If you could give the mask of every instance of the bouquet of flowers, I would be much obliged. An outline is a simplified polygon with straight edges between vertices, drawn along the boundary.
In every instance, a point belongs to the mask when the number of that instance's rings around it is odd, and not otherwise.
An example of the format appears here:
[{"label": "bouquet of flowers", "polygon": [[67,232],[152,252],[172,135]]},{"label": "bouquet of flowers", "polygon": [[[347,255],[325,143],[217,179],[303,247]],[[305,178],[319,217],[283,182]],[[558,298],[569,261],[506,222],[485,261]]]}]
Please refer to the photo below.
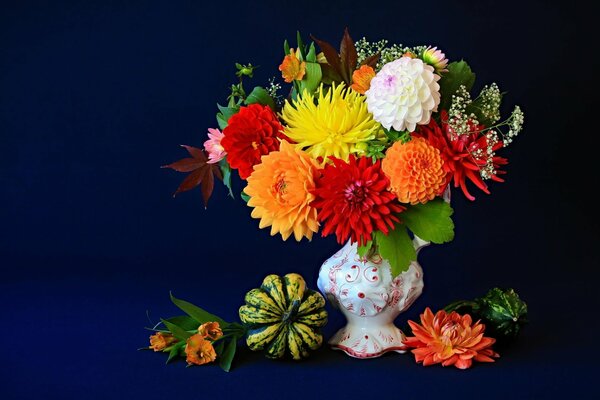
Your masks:
[{"label": "bouquet of flowers", "polygon": [[283,83],[273,79],[265,87],[257,86],[247,92],[243,81],[253,77],[255,66],[236,64],[238,82],[232,86],[227,105],[218,107],[217,128],[210,128],[203,148],[184,146],[191,156],[165,166],[189,174],[175,194],[200,186],[205,205],[213,192],[215,177],[227,186],[232,197],[232,169],[246,183],[241,196],[252,210],[250,216],[259,220],[259,228],[270,228],[271,235],[280,235],[284,241],[293,236],[298,241],[311,238],[320,231],[322,236],[335,235],[339,243],[358,242],[360,255],[374,250],[390,262],[394,276],[405,270],[416,257],[410,233],[432,243],[443,243],[453,239],[452,208],[442,199],[451,186],[459,188],[468,199],[474,200],[469,184],[489,195],[488,181],[501,182],[507,160],[496,153],[510,144],[522,128],[524,117],[518,105],[504,121],[499,113],[503,94],[495,83],[484,86],[475,97],[470,94],[476,77],[465,61],[449,62],[442,50],[429,46],[406,47],[385,41],[370,42],[363,38],[355,43],[346,29],[338,52],[331,44],[311,36],[312,42],[306,45],[298,32],[295,48],[285,41],[283,58],[279,68]]}]

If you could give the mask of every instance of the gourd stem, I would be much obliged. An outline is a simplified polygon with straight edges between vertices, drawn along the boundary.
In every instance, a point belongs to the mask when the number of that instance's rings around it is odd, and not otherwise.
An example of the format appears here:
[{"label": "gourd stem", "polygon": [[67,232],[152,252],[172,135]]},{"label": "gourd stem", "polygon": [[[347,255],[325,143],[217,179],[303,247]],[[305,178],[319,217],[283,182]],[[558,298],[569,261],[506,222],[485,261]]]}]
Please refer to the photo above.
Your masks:
[{"label": "gourd stem", "polygon": [[466,307],[473,309],[477,307],[477,303],[473,301],[462,300],[458,300],[444,307],[444,311],[449,312],[455,311],[461,308]]}]

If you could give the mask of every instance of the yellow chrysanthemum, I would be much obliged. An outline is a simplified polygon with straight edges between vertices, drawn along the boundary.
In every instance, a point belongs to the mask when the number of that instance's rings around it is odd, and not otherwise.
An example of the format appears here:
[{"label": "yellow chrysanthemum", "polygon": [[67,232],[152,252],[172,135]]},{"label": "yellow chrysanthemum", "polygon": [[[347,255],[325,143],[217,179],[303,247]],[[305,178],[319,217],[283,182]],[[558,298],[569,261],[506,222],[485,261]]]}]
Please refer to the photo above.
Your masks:
[{"label": "yellow chrysanthemum", "polygon": [[313,159],[309,155],[285,141],[281,142],[279,150],[262,156],[261,163],[254,166],[254,170],[247,180],[247,185],[244,191],[250,198],[247,204],[253,208],[251,216],[260,220],[259,228],[271,227],[271,235],[280,234],[285,241],[293,234],[298,242],[304,237],[311,240],[313,233],[318,232],[317,211],[311,204],[314,199],[315,180],[318,172],[318,167]]},{"label": "yellow chrysanthemum", "polygon": [[375,138],[383,132],[379,123],[374,120],[372,115],[368,110],[363,96],[341,84],[325,90],[322,85],[318,91],[316,103],[314,96],[306,91],[290,104],[287,100],[282,112],[282,117],[286,124],[284,131],[285,135],[297,143],[297,147],[303,149],[314,158],[322,157],[325,161],[330,155],[348,161],[350,154],[364,152],[366,148],[366,142]]}]

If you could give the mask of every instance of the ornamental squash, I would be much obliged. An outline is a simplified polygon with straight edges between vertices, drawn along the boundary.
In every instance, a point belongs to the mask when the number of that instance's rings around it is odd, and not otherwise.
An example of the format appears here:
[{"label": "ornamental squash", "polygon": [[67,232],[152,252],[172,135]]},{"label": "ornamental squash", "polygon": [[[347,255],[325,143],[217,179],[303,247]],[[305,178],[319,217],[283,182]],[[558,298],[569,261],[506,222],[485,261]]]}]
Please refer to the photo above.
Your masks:
[{"label": "ornamental squash", "polygon": [[239,310],[240,320],[248,326],[247,345],[253,351],[265,350],[267,358],[283,358],[288,352],[294,360],[299,360],[309,356],[309,350],[317,350],[324,340],[320,330],[327,322],[327,313],[324,308],[325,300],[320,293],[306,288],[306,284],[301,275],[295,273],[291,273],[282,277],[275,275],[269,275],[264,279],[260,288],[253,289],[245,295],[245,304]]}]

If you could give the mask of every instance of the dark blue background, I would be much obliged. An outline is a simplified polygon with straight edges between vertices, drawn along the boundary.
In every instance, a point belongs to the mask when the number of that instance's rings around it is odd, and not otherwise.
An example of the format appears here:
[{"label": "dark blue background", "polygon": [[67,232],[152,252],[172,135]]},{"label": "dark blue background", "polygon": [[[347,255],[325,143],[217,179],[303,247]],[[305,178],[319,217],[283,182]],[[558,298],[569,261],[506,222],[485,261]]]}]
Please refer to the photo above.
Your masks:
[{"label": "dark blue background", "polygon": [[[595,270],[599,264],[597,202],[589,191],[597,185],[597,112],[587,98],[597,93],[597,48],[586,43],[592,36],[592,14],[573,1],[561,6],[542,2],[473,2],[227,1],[204,4],[193,1],[137,1],[31,2],[3,1],[0,10],[0,297],[2,316],[0,395],[2,399],[231,398],[233,394],[250,398],[362,398],[382,393],[397,398],[547,398],[561,395],[591,397],[598,356]],[[452,60],[466,58],[478,76],[478,87],[495,80],[507,92],[506,103],[523,105],[527,128],[504,153],[510,158],[506,183],[492,185],[492,197],[479,193],[473,204],[454,192],[456,239],[451,244],[426,248],[420,258],[426,281],[425,293],[398,322],[415,317],[427,306],[436,309],[455,299],[475,297],[494,286],[514,287],[529,304],[530,324],[517,344],[493,365],[479,365],[468,371],[416,365],[412,356],[391,355],[361,362],[324,348],[304,363],[270,361],[242,349],[229,375],[214,366],[186,369],[183,362],[165,367],[162,355],[137,351],[148,339],[146,309],[153,320],[178,313],[168,300],[169,290],[233,321],[245,293],[269,273],[300,272],[314,288],[319,265],[339,247],[332,238],[287,244],[260,229],[239,198],[233,202],[219,185],[205,212],[198,192],[170,197],[183,176],[157,167],[185,156],[178,144],[201,145],[207,128],[215,126],[215,102],[225,100],[236,62],[260,64],[253,83],[261,84],[278,73],[283,39],[294,37],[296,28],[336,43],[347,25],[354,37],[387,38],[396,43],[439,45]],[[335,313],[325,331],[329,337],[343,322]]]}]

